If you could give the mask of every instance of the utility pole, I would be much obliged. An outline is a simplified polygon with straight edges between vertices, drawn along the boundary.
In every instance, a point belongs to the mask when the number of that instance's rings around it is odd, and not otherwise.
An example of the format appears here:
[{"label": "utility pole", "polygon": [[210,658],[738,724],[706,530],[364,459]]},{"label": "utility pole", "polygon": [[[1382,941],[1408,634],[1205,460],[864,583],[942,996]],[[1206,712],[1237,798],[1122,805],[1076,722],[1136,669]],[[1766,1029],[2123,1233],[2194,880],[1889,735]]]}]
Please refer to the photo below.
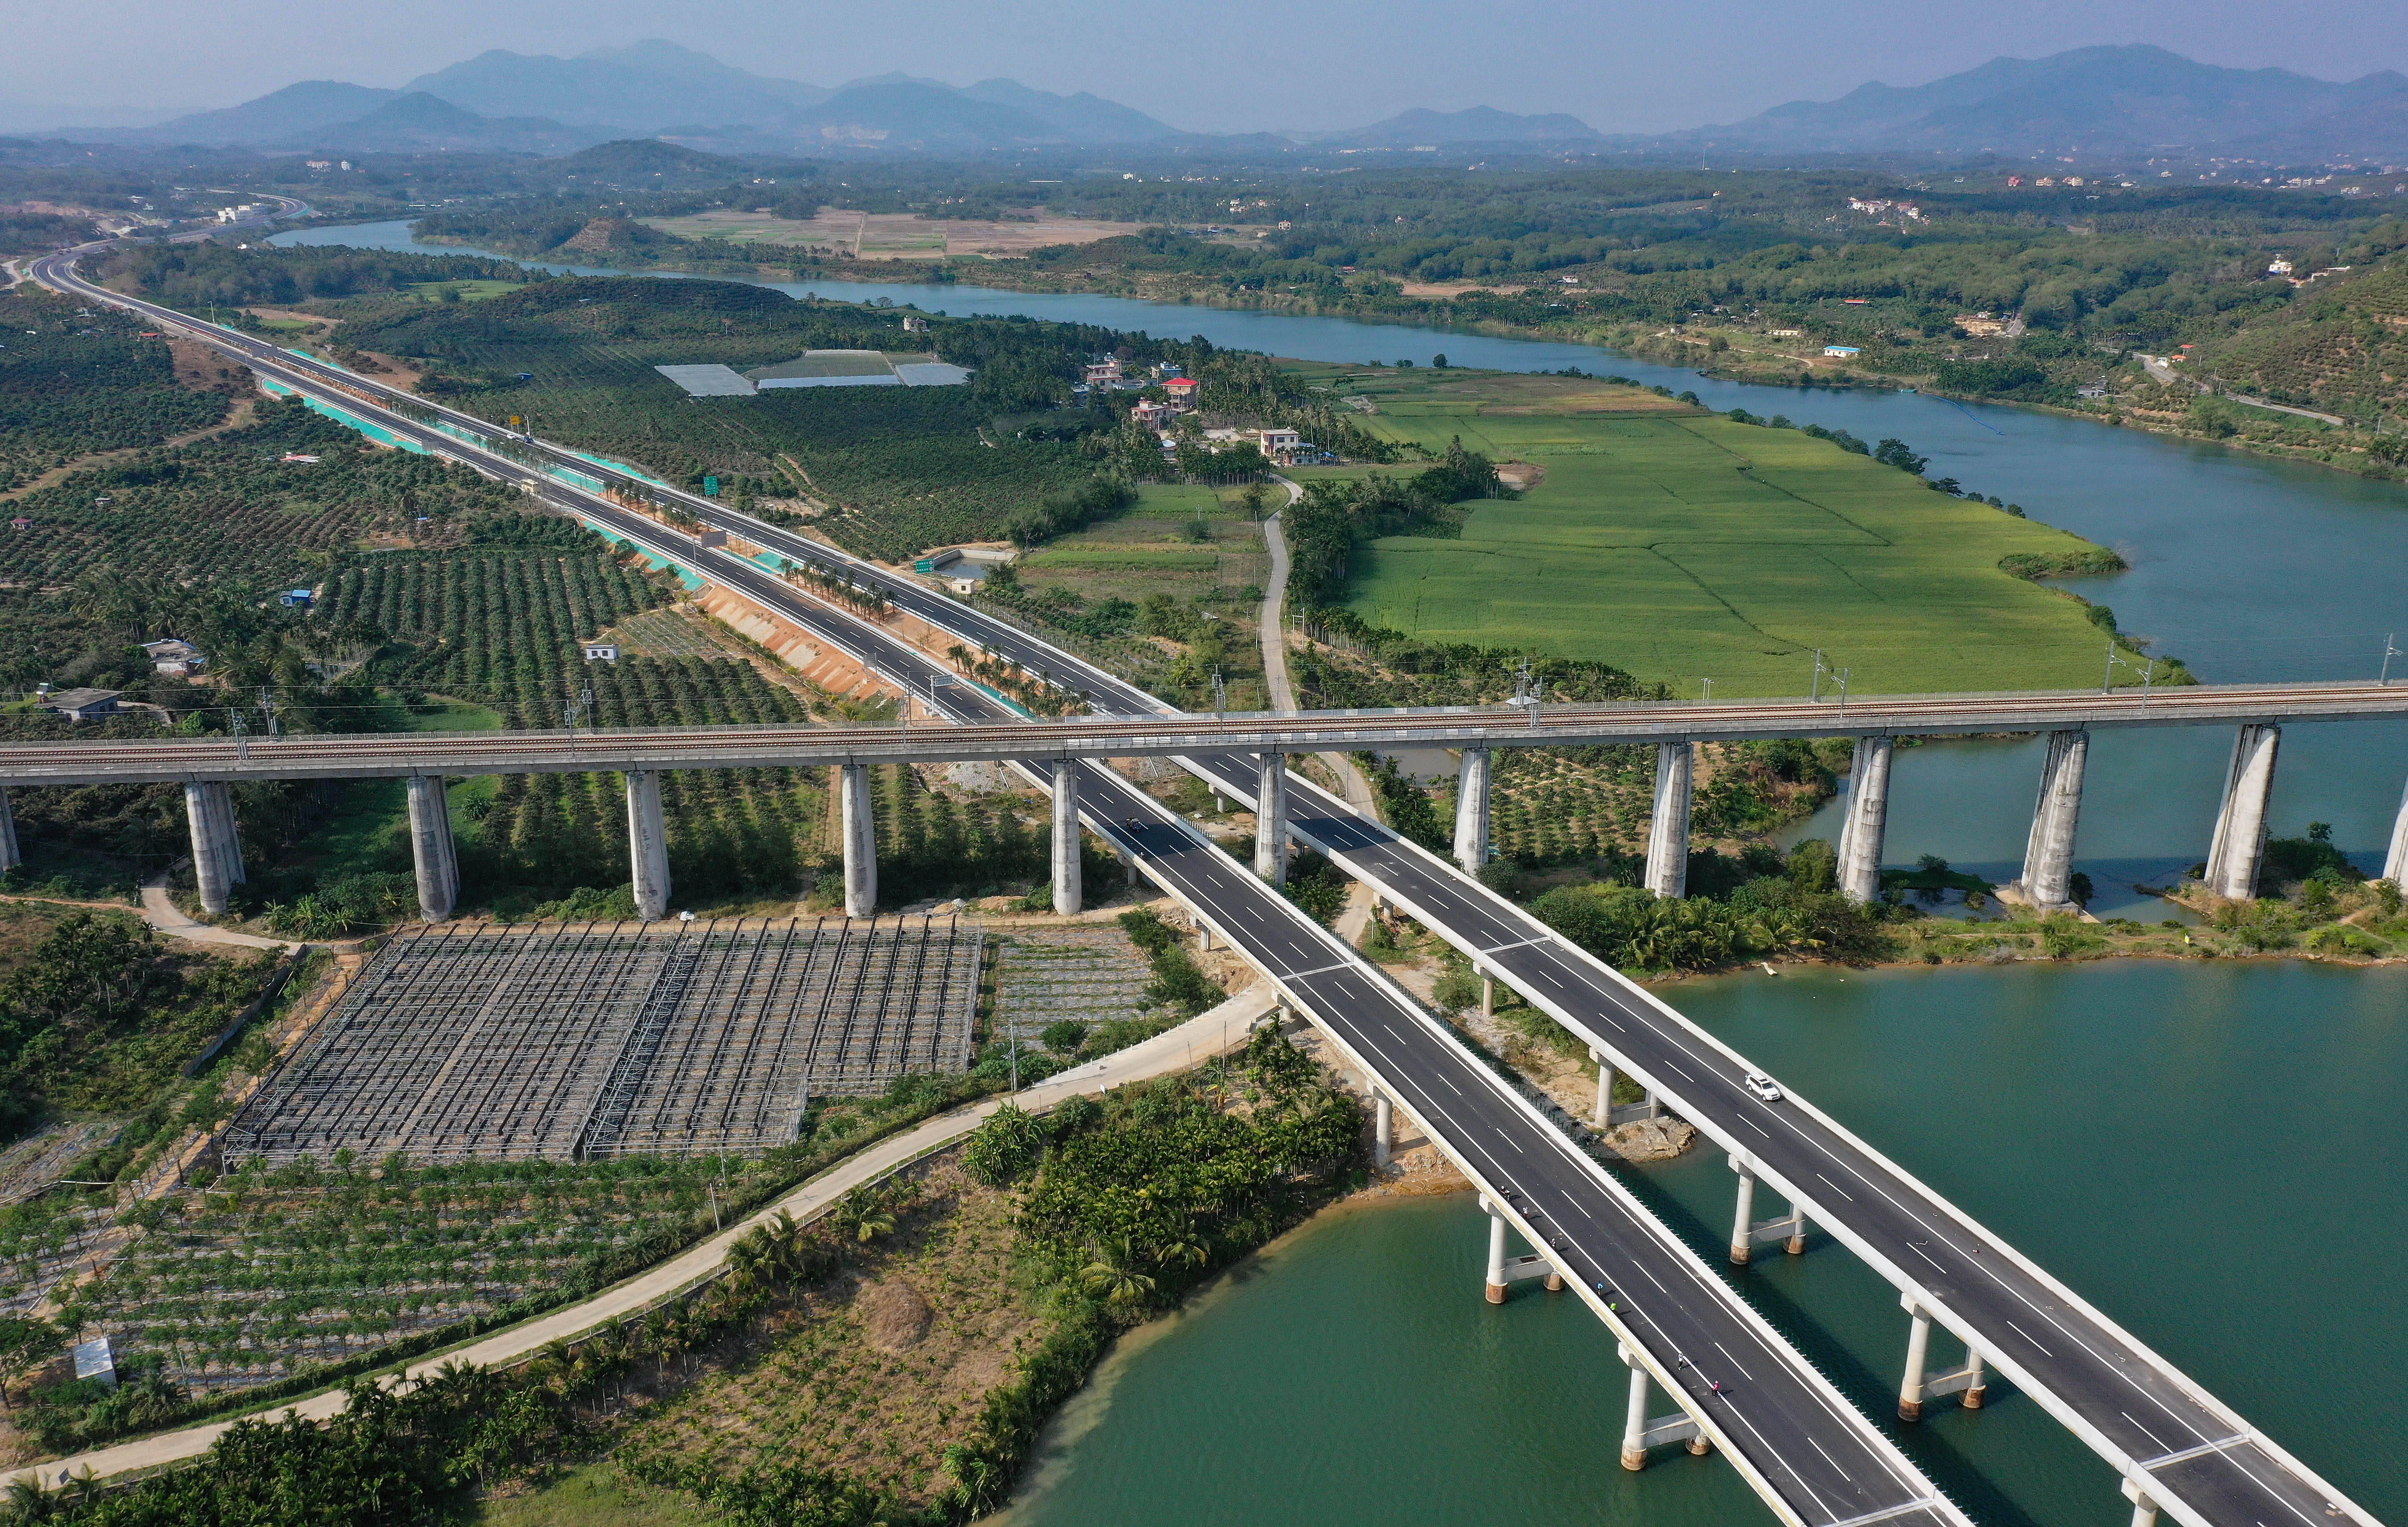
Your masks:
[{"label": "utility pole", "polygon": [[1819,702],[1819,687],[1825,665],[1823,650],[1818,649],[1814,652],[1814,667],[1813,688],[1810,693],[1810,703]]},{"label": "utility pole", "polygon": [[2386,635],[2378,687],[2387,687],[2387,675],[2391,659],[2401,654],[2401,650],[2395,645],[2397,632]]},{"label": "utility pole", "polygon": [[2112,674],[2116,662],[2115,644],[2112,635],[2106,643],[2106,664],[2102,676],[2101,695],[2109,693],[2112,684]]},{"label": "utility pole", "polygon": [[1839,686],[1838,704],[1838,716],[1843,720],[1850,669],[1834,670]]},{"label": "utility pole", "polygon": [[1713,680],[1710,678],[1701,678],[1703,689],[1703,694],[1701,703],[1711,705],[1711,691]]}]

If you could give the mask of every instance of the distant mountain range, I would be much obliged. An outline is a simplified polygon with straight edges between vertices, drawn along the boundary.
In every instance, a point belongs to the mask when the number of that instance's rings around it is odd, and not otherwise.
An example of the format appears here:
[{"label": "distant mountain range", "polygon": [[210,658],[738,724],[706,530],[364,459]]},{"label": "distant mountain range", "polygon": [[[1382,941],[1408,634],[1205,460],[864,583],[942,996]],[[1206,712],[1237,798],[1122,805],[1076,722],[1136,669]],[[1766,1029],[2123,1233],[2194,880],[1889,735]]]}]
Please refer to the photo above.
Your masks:
[{"label": "distant mountain range", "polygon": [[2037,60],[2001,58],[1928,84],[1906,88],[1870,82],[1832,102],[1790,102],[1737,123],[1702,128],[1656,139],[1730,153],[1910,153],[2105,156],[2172,151],[2305,163],[2366,158],[2408,159],[2408,78],[2386,70],[2344,84],[2323,81],[2280,69],[2242,70],[2200,64],[2158,47],[2088,47]]},{"label": "distant mountain range", "polygon": [[305,81],[233,107],[77,137],[139,145],[201,145],[278,151],[490,151],[558,155],[613,139],[659,138],[724,154],[756,156],[843,151],[972,153],[997,150],[1121,146],[1228,152],[1335,150],[1606,150],[1639,158],[1856,155],[2062,155],[2216,154],[2297,164],[2408,160],[2408,78],[2388,71],[2337,84],[2277,69],[2240,70],[2203,64],[2150,46],[2086,48],[2037,60],[2000,59],[1919,87],[1866,84],[1833,101],[1787,103],[1739,122],[1650,136],[1604,136],[1569,114],[1521,115],[1484,106],[1453,112],[1414,109],[1345,132],[1218,136],[1184,133],[1137,109],[1084,93],[1063,96],[998,78],[965,87],[895,74],[828,88],[751,73],[664,40],[559,58],[495,50],[388,90],[330,80]]},{"label": "distant mountain range", "polygon": [[[962,87],[895,73],[831,88],[753,74],[666,41],[653,40],[563,58],[494,50],[389,90],[328,80],[301,82],[236,107],[94,136],[120,142],[357,152],[452,150],[555,154],[613,139],[657,136],[732,153],[804,152],[832,149],[958,152],[1028,147],[1143,145],[1292,148],[1295,141],[1264,135],[1226,138],[1185,133],[1132,107],[1084,92],[1065,96],[998,78]],[[1568,116],[1523,117],[1484,107],[1452,114],[1415,110],[1354,132],[1314,136],[1313,143],[1378,147],[1596,140],[1594,130]]]}]

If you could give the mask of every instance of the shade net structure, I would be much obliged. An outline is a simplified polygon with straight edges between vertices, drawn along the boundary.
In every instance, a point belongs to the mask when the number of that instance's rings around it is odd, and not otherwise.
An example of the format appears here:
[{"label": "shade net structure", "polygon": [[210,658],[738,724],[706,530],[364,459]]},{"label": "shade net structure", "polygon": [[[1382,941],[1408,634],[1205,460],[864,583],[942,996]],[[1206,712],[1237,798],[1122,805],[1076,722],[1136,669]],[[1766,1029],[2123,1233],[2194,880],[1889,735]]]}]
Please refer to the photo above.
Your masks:
[{"label": "shade net structure", "polygon": [[950,920],[899,919],[429,928],[403,934],[381,950],[333,1013],[239,1116],[223,1141],[226,1161],[329,1159],[345,1149],[366,1160],[399,1151],[415,1163],[748,1152],[792,1142],[811,1099],[882,1092],[906,1072],[957,1072],[968,1068],[984,936]]}]

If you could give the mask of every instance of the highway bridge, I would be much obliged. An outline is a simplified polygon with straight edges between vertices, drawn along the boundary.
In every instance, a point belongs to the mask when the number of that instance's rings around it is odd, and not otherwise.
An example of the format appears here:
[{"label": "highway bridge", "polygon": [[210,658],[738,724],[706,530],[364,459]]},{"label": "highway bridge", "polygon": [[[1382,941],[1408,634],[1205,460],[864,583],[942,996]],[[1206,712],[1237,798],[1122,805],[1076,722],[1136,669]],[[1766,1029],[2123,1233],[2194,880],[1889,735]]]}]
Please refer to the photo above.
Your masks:
[{"label": "highway bridge", "polygon": [[[1770,1236],[1795,1242],[1805,1220],[1819,1223],[1899,1289],[1908,1334],[1899,1410],[1911,1420],[1940,1392],[1979,1396],[1990,1370],[2003,1374],[2114,1467],[2142,1525],[2165,1513],[2194,1527],[2375,1521],[2264,1434],[1997,1237],[1801,1098],[1766,1101],[1742,1085],[1747,1063],[1668,1006],[1480,885],[1466,868],[1485,859],[1484,790],[1468,788],[1454,865],[1285,772],[1279,752],[1226,751],[1233,738],[1068,654],[909,578],[700,500],[646,484],[774,553],[844,570],[932,625],[1084,689],[1097,711],[1204,741],[1182,762],[1220,789],[1262,806],[1254,875],[1114,772],[1060,749],[1018,761],[1055,801],[1057,906],[1079,906],[1077,825],[1106,836],[1274,980],[1393,1104],[1406,1107],[1479,1185],[1497,1225],[1512,1224],[1615,1332],[1632,1366],[1625,1462],[1688,1430],[1724,1450],[1783,1520],[1826,1526],[1964,1519],[1909,1462],[1622,1190],[1369,964],[1274,892],[1289,835],[1323,849],[1585,1040],[1600,1064],[1600,1110],[1618,1069],[1701,1128],[1737,1170],[1733,1260]],[[1010,723],[1007,706],[871,622],[815,600],[756,564],[723,551],[700,552],[619,502],[433,426],[380,412],[378,425],[508,479],[690,567],[873,665],[968,728]],[[44,281],[178,325],[296,389],[345,407],[376,384],[82,282],[70,251],[36,264]],[[2257,710],[2241,725],[2214,858],[2254,873],[2281,721],[2309,713]],[[2026,876],[2070,853],[2087,726],[2112,723],[2105,709],[2060,710],[2053,735]],[[1877,865],[1889,737],[1950,729],[1918,720],[1867,733],[1860,700],[1833,727],[1859,739],[1847,857]],[[666,897],[654,772],[630,770],[629,788],[638,902]],[[848,904],[876,898],[865,801],[848,804]],[[191,781],[196,858],[225,849],[219,780]],[[1745,735],[1685,729],[1660,743],[1685,821],[1684,756],[1696,736]],[[1965,1343],[1966,1360],[1946,1376],[1928,1372],[1932,1324]],[[1657,1424],[1646,1416],[1650,1383],[1674,1395],[1684,1414]],[[1787,1200],[1787,1213],[1759,1223],[1752,1211],[1759,1182]],[[413,776],[412,804],[439,818],[440,790]],[[452,429],[498,439],[496,426],[449,411]],[[591,480],[595,464],[545,446],[559,466]],[[1510,1277],[1499,1230],[1491,1257],[1491,1292]],[[440,846],[421,833],[422,868],[449,855],[448,829]],[[847,795],[860,798],[858,764],[846,765]],[[1467,767],[1479,771],[1484,752],[1466,740]],[[1991,719],[1968,730],[2026,730]]]}]

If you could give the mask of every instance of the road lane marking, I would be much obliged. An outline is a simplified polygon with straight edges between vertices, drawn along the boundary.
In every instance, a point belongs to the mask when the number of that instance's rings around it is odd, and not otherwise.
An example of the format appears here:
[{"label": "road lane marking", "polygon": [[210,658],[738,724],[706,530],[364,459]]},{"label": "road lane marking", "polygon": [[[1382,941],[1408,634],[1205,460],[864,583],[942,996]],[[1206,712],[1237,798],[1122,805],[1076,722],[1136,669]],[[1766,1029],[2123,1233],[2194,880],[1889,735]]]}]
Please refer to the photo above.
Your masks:
[{"label": "road lane marking", "polygon": [[2010,1320],[2005,1322],[2034,1348],[2042,1352],[2043,1356],[2054,1357],[2049,1349],[2039,1343],[2016,1322]]}]

